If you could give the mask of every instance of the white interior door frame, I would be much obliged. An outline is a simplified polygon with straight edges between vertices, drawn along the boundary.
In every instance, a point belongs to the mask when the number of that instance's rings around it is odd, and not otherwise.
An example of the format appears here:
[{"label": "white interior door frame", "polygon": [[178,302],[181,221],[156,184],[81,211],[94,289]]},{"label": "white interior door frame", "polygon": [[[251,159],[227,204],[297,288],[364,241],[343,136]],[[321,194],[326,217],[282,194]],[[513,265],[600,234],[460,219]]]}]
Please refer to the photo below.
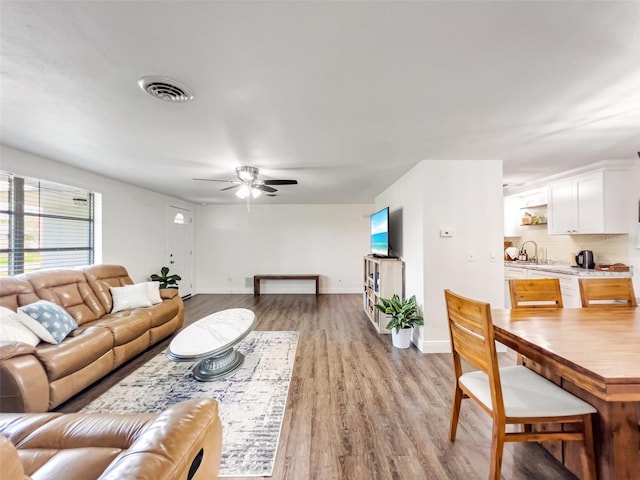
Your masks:
[{"label": "white interior door frame", "polygon": [[169,204],[168,207],[168,223],[167,242],[168,262],[170,270],[169,274],[177,274],[182,278],[178,283],[180,296],[184,298],[192,295],[193,275],[193,212],[189,209]]}]

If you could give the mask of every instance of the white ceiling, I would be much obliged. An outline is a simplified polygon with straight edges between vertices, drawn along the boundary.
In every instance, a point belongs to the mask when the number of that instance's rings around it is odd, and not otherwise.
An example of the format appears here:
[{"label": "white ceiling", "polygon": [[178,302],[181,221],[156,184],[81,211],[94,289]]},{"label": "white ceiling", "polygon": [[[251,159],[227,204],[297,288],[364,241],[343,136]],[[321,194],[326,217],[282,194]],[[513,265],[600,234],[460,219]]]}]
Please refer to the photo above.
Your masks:
[{"label": "white ceiling", "polygon": [[[503,159],[506,183],[514,184],[601,160],[635,158],[640,147],[640,2],[510,2],[290,1],[224,2],[156,1],[15,2],[2,0],[1,8],[1,143],[193,202],[220,203],[241,202],[230,192],[218,192],[225,184],[192,181],[194,177],[233,179],[236,165],[257,165],[268,178],[295,178],[300,185],[279,187],[279,197],[257,199],[261,203],[366,203],[419,161],[433,159]],[[141,92],[136,81],[143,75],[166,75],[192,87],[196,100],[185,104],[164,103]]]}]

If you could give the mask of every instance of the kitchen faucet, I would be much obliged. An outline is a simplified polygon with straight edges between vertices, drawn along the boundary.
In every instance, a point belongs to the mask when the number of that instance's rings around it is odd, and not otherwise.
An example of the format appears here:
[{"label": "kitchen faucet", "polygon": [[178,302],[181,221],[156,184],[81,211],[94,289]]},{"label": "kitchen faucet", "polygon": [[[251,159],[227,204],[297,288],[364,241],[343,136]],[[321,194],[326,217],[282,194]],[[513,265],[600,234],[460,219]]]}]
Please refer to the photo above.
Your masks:
[{"label": "kitchen faucet", "polygon": [[533,261],[533,263],[538,263],[538,247],[536,242],[529,240],[523,243],[520,250],[522,251],[524,250],[524,246],[528,243],[532,243],[533,244],[535,249],[534,252],[534,256],[532,257]]}]

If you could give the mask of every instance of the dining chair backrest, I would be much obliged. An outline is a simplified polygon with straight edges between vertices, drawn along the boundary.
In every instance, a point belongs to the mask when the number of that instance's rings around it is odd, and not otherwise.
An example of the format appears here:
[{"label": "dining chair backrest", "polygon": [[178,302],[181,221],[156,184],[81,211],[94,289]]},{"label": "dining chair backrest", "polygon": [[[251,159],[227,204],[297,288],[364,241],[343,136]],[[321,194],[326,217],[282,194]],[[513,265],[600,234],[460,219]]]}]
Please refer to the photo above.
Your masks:
[{"label": "dining chair backrest", "polygon": [[628,306],[632,306],[636,307],[637,303],[633,287],[632,279],[627,277],[615,277],[613,278],[579,278],[579,285],[582,307],[589,307],[612,308]]},{"label": "dining chair backrest", "polygon": [[447,307],[450,337],[453,355],[455,375],[457,379],[463,374],[461,358],[477,369],[488,375],[491,392],[492,403],[496,412],[504,414],[496,349],[494,331],[491,316],[490,304],[477,301],[460,296],[449,290],[445,290],[445,298]]},{"label": "dining chair backrest", "polygon": [[511,304],[511,308],[547,308],[552,307],[563,308],[563,303],[559,278],[544,278],[542,279],[509,279],[509,285]]}]

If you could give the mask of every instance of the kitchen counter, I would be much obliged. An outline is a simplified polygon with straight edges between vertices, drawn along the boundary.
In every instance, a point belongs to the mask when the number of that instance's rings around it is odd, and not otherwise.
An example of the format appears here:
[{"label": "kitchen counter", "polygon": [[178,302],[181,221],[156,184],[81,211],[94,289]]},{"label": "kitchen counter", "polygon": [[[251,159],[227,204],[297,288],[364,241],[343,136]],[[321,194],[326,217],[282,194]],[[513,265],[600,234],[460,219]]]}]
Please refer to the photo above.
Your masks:
[{"label": "kitchen counter", "polygon": [[559,264],[544,264],[524,263],[506,261],[504,263],[505,267],[511,267],[525,269],[529,270],[544,271],[561,274],[572,275],[579,277],[632,277],[633,275],[632,269],[628,272],[619,272],[601,271],[593,269],[587,269]]}]

